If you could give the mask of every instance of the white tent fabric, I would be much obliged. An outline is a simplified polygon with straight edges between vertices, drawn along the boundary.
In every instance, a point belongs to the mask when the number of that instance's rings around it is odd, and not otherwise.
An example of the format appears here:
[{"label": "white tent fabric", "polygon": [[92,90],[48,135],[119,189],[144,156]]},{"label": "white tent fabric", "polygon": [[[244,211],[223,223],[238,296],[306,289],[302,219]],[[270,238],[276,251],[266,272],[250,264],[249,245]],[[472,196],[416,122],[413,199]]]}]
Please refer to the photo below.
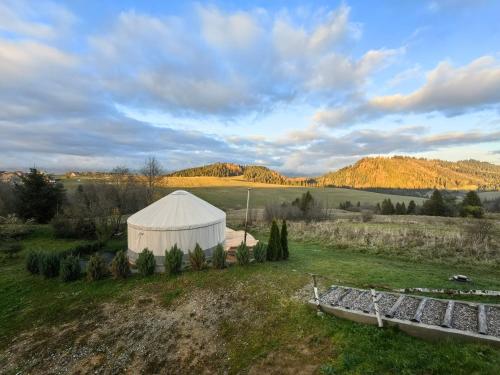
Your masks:
[{"label": "white tent fabric", "polygon": [[144,248],[148,248],[157,257],[163,257],[166,249],[170,249],[175,243],[185,253],[194,249],[197,242],[203,250],[210,250],[225,240],[226,214],[221,210],[190,193],[182,190],[178,190],[168,195],[129,217],[127,221],[128,231],[128,243],[129,255],[133,261]]}]

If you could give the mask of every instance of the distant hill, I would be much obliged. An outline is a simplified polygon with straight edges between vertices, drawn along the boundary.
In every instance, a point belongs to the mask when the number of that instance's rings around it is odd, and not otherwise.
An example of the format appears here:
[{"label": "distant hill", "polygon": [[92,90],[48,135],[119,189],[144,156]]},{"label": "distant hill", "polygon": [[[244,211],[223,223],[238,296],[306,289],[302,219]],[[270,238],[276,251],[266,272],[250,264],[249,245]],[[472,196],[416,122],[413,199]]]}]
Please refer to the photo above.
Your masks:
[{"label": "distant hill", "polygon": [[232,163],[215,163],[213,164],[180,170],[169,174],[168,176],[179,177],[227,177],[238,176],[243,175],[244,167],[240,165]]},{"label": "distant hill", "polygon": [[232,163],[215,163],[208,165],[180,170],[169,174],[168,177],[230,177],[241,176],[243,180],[251,182],[260,183],[283,185],[312,186],[316,184],[316,180],[309,178],[290,178],[279,173],[264,166],[260,166],[252,165],[244,166]]},{"label": "distant hill", "polygon": [[467,160],[455,162],[396,156],[390,158],[382,157],[364,158],[352,165],[333,172],[328,173],[318,179],[319,184],[323,186],[330,186],[360,188],[424,189],[432,189],[467,190],[471,189],[500,190],[500,166],[489,163],[472,160]]}]

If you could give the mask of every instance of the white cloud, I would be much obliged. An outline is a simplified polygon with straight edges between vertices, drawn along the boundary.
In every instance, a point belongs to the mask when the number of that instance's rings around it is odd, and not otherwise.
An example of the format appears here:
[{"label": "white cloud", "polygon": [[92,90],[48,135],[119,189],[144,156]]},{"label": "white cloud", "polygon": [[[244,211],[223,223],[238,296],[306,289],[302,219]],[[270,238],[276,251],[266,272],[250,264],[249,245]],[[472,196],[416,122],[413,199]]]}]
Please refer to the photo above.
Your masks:
[{"label": "white cloud", "polygon": [[209,44],[219,48],[228,48],[243,49],[247,48],[253,44],[259,36],[261,29],[254,14],[247,12],[240,11],[230,14],[225,14],[215,7],[208,7],[198,6],[198,13],[201,19],[201,28],[203,36]]},{"label": "white cloud", "polygon": [[0,32],[5,31],[9,33],[17,33],[21,35],[38,39],[54,39],[63,36],[67,36],[67,31],[76,21],[76,17],[64,7],[49,1],[40,0],[36,2],[32,2],[21,0],[3,0],[0,4]]},{"label": "white cloud", "polygon": [[500,103],[500,63],[493,56],[483,56],[462,67],[454,67],[450,62],[441,62],[432,70],[427,73],[425,83],[418,89],[408,94],[398,94],[374,97],[358,104],[320,110],[314,115],[313,120],[317,123],[332,127],[347,127],[361,121],[368,121],[385,115],[411,113],[427,113],[438,112],[446,116],[454,116],[468,112],[491,108],[498,108]]}]

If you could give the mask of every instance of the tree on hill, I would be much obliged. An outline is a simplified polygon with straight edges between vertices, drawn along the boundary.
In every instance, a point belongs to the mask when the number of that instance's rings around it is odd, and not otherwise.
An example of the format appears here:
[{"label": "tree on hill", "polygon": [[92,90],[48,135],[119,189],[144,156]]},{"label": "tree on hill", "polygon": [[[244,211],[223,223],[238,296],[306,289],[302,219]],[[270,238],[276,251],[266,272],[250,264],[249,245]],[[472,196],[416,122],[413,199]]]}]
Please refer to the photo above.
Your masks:
[{"label": "tree on hill", "polygon": [[431,198],[425,201],[422,207],[422,214],[432,216],[445,216],[446,211],[446,207],[442,195],[439,190],[434,190],[433,194],[432,194]]},{"label": "tree on hill", "polygon": [[263,166],[245,166],[243,175],[246,180],[254,182],[266,183],[275,184],[287,184],[287,178],[279,173],[268,168]]},{"label": "tree on hill", "polygon": [[381,206],[381,214],[386,215],[391,215],[395,213],[395,209],[390,199],[384,199]]},{"label": "tree on hill", "polygon": [[16,208],[18,216],[27,219],[33,218],[40,223],[48,223],[55,215],[65,199],[65,191],[62,185],[58,183],[54,183],[48,175],[40,173],[37,169],[32,168],[29,173],[21,177],[21,183],[15,185],[14,191],[16,202]]},{"label": "tree on hill", "polygon": [[407,212],[407,214],[416,214],[416,205],[414,201],[415,200],[411,200],[408,205]]},{"label": "tree on hill", "polygon": [[[489,163],[480,162],[472,160],[453,162],[438,160],[429,160],[421,158],[399,157],[377,157],[373,158],[364,158],[352,165],[333,172],[328,173],[319,178],[319,183],[324,186],[364,188],[429,189],[429,188],[455,190],[468,189],[473,185],[478,189],[498,190],[500,186],[500,166]],[[383,175],[383,180],[379,177]]]},{"label": "tree on hill", "polygon": [[464,198],[460,206],[460,216],[466,217],[471,216],[478,218],[484,217],[484,212],[483,205],[478,195],[475,191],[469,191]]},{"label": "tree on hill", "polygon": [[478,195],[475,191],[469,191],[465,196],[462,202],[462,205],[465,206],[478,206],[482,207],[483,206],[481,201]]},{"label": "tree on hill", "polygon": [[171,173],[167,176],[180,177],[199,177],[203,176],[214,177],[228,177],[242,175],[243,173],[244,167],[236,164],[228,163],[222,163],[218,162],[220,163],[216,163],[198,167],[190,168]]},{"label": "tree on hill", "polygon": [[397,202],[395,210],[395,213],[398,215],[402,215],[406,214],[406,207],[404,202],[402,203]]}]

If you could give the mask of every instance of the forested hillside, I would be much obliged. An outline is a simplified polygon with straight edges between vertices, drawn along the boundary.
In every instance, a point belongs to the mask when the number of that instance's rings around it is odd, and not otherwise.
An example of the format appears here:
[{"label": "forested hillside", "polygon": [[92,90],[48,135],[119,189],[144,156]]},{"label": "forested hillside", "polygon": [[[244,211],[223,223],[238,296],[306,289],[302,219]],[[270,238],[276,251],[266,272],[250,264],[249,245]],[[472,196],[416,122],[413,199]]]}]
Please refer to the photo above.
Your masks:
[{"label": "forested hillside", "polygon": [[215,163],[208,165],[185,169],[171,173],[169,176],[180,177],[199,177],[203,176],[220,177],[225,177],[238,176],[243,174],[244,167],[233,163]]},{"label": "forested hillside", "polygon": [[391,158],[379,157],[361,159],[355,164],[327,174],[318,179],[321,186],[340,186],[358,188],[433,189],[466,190],[471,189],[494,190],[500,189],[500,166],[484,162],[470,160],[455,162],[396,156]]},{"label": "forested hillside", "polygon": [[271,184],[304,186],[329,186],[359,188],[367,189],[371,188],[388,189],[433,189],[464,190],[476,189],[483,190],[500,190],[500,166],[489,163],[472,160],[454,162],[397,156],[389,158],[383,157],[364,158],[352,165],[316,178],[294,177],[288,177],[267,167],[251,165],[246,166],[230,163],[217,163],[204,166],[186,169],[171,173],[169,176],[182,177],[228,177],[241,176],[245,181]]}]

